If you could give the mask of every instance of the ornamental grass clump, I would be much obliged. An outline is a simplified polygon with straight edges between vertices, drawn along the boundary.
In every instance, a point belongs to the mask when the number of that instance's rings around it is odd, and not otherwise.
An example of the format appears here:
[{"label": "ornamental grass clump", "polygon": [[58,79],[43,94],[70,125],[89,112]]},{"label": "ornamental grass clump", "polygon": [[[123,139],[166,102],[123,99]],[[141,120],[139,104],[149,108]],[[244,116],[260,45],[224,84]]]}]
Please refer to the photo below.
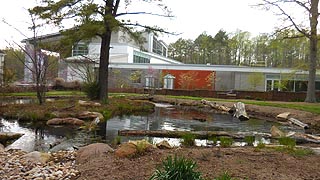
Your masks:
[{"label": "ornamental grass clump", "polygon": [[183,157],[178,157],[175,155],[174,157],[170,156],[167,157],[162,163],[162,170],[158,168],[151,177],[150,180],[202,180],[200,172],[195,171],[196,165],[194,161],[187,159]]}]

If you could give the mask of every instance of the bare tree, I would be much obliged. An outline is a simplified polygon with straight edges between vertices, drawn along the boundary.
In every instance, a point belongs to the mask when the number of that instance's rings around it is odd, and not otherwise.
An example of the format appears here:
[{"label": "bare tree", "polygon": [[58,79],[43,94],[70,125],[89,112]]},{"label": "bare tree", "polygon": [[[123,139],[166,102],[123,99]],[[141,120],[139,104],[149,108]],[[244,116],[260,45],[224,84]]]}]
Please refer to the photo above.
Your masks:
[{"label": "bare tree", "polygon": [[[25,53],[25,58],[21,57],[18,53],[14,51],[16,58],[22,63],[23,63],[25,68],[31,72],[31,76],[30,80],[34,82],[36,90],[37,97],[39,104],[43,104],[45,102],[47,78],[49,67],[53,65],[53,61],[48,60],[50,53],[44,51],[40,49],[41,45],[40,38],[37,37],[37,29],[42,26],[36,24],[36,19],[33,14],[29,12],[31,19],[31,27],[28,28],[33,32],[33,37],[26,40],[26,45],[24,46],[16,42],[11,43],[9,41],[8,43],[12,48],[15,44],[18,48]],[[3,22],[18,31],[24,36],[27,37],[27,36],[23,34],[20,30],[14,27],[4,20]]]},{"label": "bare tree", "polygon": [[[267,10],[274,9],[276,10],[276,14],[284,18],[285,22],[289,22],[288,26],[281,27],[278,31],[281,31],[287,29],[294,28],[301,34],[300,37],[307,37],[309,40],[309,49],[310,53],[309,62],[309,70],[308,83],[307,94],[305,102],[312,102],[310,103],[316,102],[315,86],[317,58],[317,44],[318,40],[317,33],[317,29],[319,13],[318,8],[319,0],[272,0],[274,1],[266,0],[261,0],[264,2],[258,6],[266,7]],[[302,16],[299,18],[295,18],[293,13],[288,12],[290,11],[284,8],[289,5],[291,9],[293,8],[290,5],[298,6],[299,8],[303,10],[308,17],[309,23],[307,26],[303,22],[299,22]],[[298,38],[296,36],[291,38]]]}]

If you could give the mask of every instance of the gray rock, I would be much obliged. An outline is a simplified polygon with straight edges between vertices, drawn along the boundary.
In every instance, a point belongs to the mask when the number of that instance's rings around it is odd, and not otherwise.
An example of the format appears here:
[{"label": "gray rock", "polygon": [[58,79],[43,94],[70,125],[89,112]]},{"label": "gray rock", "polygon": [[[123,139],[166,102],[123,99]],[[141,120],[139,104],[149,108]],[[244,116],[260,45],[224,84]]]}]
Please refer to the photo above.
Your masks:
[{"label": "gray rock", "polygon": [[89,159],[96,157],[100,157],[103,154],[108,152],[112,152],[114,151],[108,144],[100,143],[95,143],[87,146],[81,147],[77,152],[77,162],[82,163],[88,160]]}]

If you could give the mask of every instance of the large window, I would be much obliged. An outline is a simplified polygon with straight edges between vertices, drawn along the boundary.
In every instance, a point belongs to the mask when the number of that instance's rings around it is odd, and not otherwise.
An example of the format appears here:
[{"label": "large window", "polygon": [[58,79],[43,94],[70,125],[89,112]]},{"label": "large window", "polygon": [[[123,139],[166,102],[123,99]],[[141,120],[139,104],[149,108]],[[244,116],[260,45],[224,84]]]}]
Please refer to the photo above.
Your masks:
[{"label": "large window", "polygon": [[170,74],[166,74],[168,75],[164,76],[163,81],[164,79],[163,88],[166,89],[173,89],[174,87],[174,81],[175,77]]},{"label": "large window", "polygon": [[145,84],[146,82],[145,86],[146,84],[146,88],[154,88],[155,86],[155,78],[152,76],[146,76],[146,77],[145,81],[146,79]]},{"label": "large window", "polygon": [[133,59],[133,63],[150,63],[150,56],[147,55],[141,52],[135,51],[134,52]]},{"label": "large window", "polygon": [[160,41],[158,40],[154,37],[153,38],[153,43],[152,52],[154,52],[155,53],[166,57],[167,55],[167,49],[165,45]]},{"label": "large window", "polygon": [[72,51],[72,56],[76,56],[87,55],[88,53],[88,45],[84,43],[79,43],[75,45],[74,44]]}]

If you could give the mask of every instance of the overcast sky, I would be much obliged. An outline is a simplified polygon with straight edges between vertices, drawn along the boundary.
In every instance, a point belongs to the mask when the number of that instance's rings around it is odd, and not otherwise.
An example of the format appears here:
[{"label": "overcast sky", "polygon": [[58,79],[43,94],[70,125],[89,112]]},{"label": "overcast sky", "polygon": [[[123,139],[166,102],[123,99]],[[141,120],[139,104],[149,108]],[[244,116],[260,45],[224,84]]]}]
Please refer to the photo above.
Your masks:
[{"label": "overcast sky", "polygon": [[[193,40],[204,31],[208,34],[213,36],[221,29],[222,29],[228,32],[234,32],[238,29],[251,32],[254,36],[260,33],[271,33],[279,21],[278,21],[277,17],[273,16],[271,12],[266,12],[250,6],[256,4],[259,0],[201,0],[197,1],[177,0],[164,0],[166,4],[172,11],[175,18],[168,19],[168,18],[143,17],[143,20],[154,25],[165,28],[169,31],[181,33],[179,36],[164,36],[163,39],[168,44],[175,41],[180,37]],[[36,0],[9,0],[0,7],[0,48],[4,48],[9,45],[6,41],[10,42],[14,41],[19,42],[26,37],[13,28],[14,27],[20,30],[24,34],[30,37],[32,33],[28,29],[30,18],[26,9],[33,7],[35,4]],[[58,29],[55,29],[48,28],[38,33],[41,35],[48,33],[52,33]],[[13,26],[12,28],[2,22],[3,18]],[[131,16],[130,19],[134,20],[135,18],[139,19],[139,16]],[[150,12],[150,8],[144,11]]]}]

